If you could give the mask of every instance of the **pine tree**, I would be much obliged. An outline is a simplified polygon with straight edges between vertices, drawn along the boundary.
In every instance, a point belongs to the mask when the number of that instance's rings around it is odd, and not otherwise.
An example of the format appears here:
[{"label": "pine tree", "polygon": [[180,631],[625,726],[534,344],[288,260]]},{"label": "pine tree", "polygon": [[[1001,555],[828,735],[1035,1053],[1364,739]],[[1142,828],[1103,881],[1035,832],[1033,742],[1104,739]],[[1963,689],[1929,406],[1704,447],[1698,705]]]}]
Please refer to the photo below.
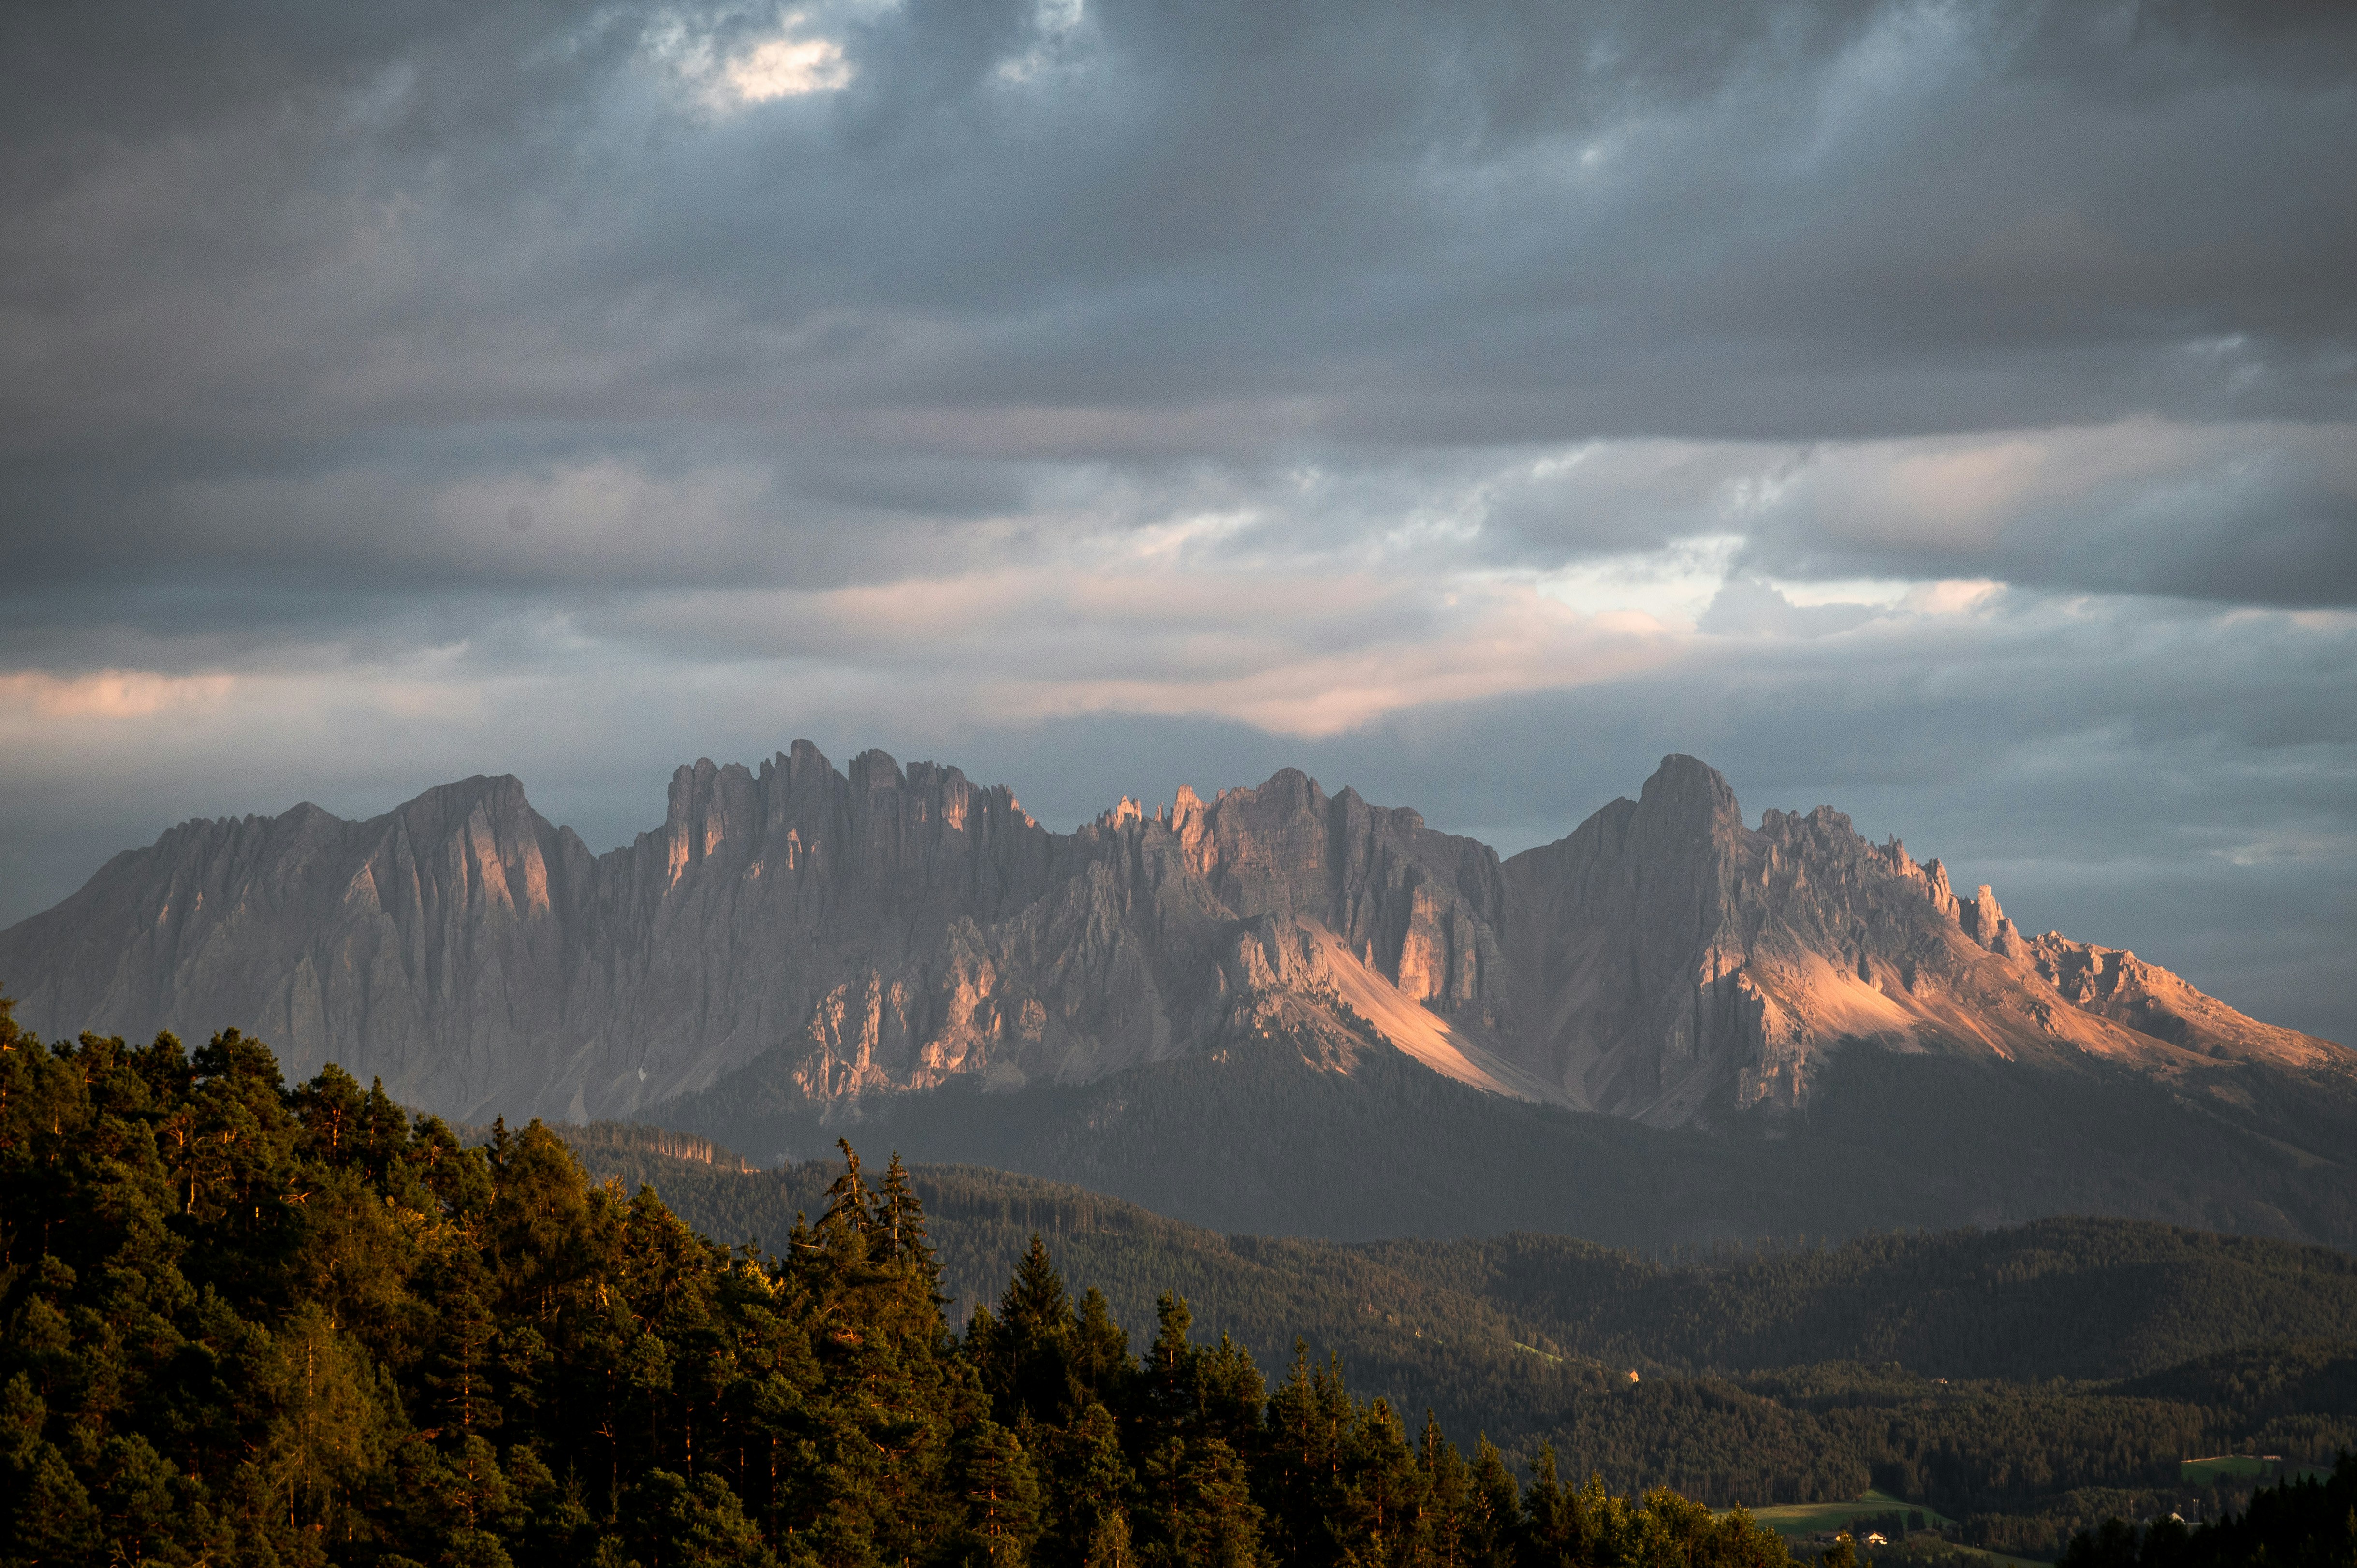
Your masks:
[{"label": "pine tree", "polygon": [[1071,1337],[1067,1365],[1084,1397],[1111,1404],[1123,1399],[1131,1361],[1126,1331],[1113,1318],[1107,1300],[1097,1287],[1092,1284],[1082,1298]]},{"label": "pine tree", "polygon": [[888,1262],[899,1263],[921,1273],[937,1286],[938,1264],[925,1231],[924,1208],[897,1151],[891,1155],[878,1201],[876,1222],[882,1234],[883,1256]]},{"label": "pine tree", "polygon": [[1260,1507],[1253,1500],[1243,1461],[1227,1443],[1216,1438],[1173,1438],[1148,1455],[1143,1477],[1144,1508],[1132,1520],[1146,1536],[1139,1560],[1157,1568],[1203,1565],[1207,1568],[1249,1568],[1262,1558]]},{"label": "pine tree", "polygon": [[1079,1561],[1082,1568],[1134,1568],[1136,1562],[1133,1550],[1127,1512],[1116,1505],[1106,1509],[1098,1517],[1086,1536],[1084,1548]]},{"label": "pine tree", "polygon": [[985,1417],[973,1423],[960,1437],[956,1463],[957,1479],[965,1508],[963,1536],[970,1561],[997,1568],[1024,1568],[1039,1532],[1044,1502],[1037,1472],[1017,1434]]},{"label": "pine tree", "polygon": [[1425,1547],[1425,1480],[1397,1418],[1384,1400],[1379,1398],[1356,1410],[1340,1455],[1340,1488],[1329,1527],[1346,1562],[1360,1564],[1405,1564],[1415,1560]]},{"label": "pine tree", "polygon": [[1081,1399],[1081,1389],[1071,1368],[1072,1311],[1064,1286],[1039,1236],[1036,1232],[1000,1299],[987,1342],[982,1374],[1003,1422],[1014,1423],[1021,1416],[1042,1424],[1062,1424]]},{"label": "pine tree", "polygon": [[1047,1428],[1048,1461],[1043,1477],[1047,1486],[1046,1534],[1038,1553],[1043,1563],[1082,1568],[1100,1551],[1128,1553],[1130,1535],[1125,1502],[1135,1484],[1123,1451],[1117,1422],[1104,1404],[1091,1401],[1061,1429]]},{"label": "pine tree", "polygon": [[1447,1439],[1434,1413],[1428,1409],[1417,1449],[1416,1462],[1424,1490],[1424,1558],[1437,1568],[1457,1568],[1469,1561],[1465,1536],[1473,1500],[1473,1476],[1456,1446]]},{"label": "pine tree", "polygon": [[1255,1478],[1256,1494],[1266,1509],[1272,1547],[1283,1562],[1313,1564],[1334,1562],[1338,1550],[1330,1524],[1341,1501],[1342,1444],[1356,1412],[1337,1360],[1313,1369],[1305,1342],[1297,1340],[1295,1358],[1283,1382],[1268,1400]]},{"label": "pine tree", "polygon": [[489,1280],[476,1253],[462,1250],[424,1270],[419,1292],[435,1309],[436,1326],[422,1380],[430,1392],[430,1402],[421,1413],[430,1426],[448,1432],[454,1444],[468,1435],[488,1435],[502,1423],[503,1414],[495,1397],[497,1321],[487,1296]]},{"label": "pine tree", "polygon": [[736,1493],[717,1477],[708,1475],[694,1482],[673,1471],[655,1469],[632,1489],[623,1510],[627,1541],[642,1568],[774,1568],[778,1559],[743,1511]]},{"label": "pine tree", "polygon": [[1532,1482],[1525,1498],[1524,1561],[1548,1568],[1572,1568],[1586,1562],[1587,1532],[1577,1497],[1560,1483],[1557,1456],[1552,1444],[1544,1444],[1532,1465]]},{"label": "pine tree", "polygon": [[1166,1290],[1157,1301],[1157,1334],[1147,1351],[1140,1391],[1140,1418],[1155,1437],[1178,1434],[1192,1426],[1200,1412],[1195,1376],[1197,1353],[1189,1337],[1193,1315],[1184,1298]]},{"label": "pine tree", "polygon": [[1472,1568],[1502,1568],[1514,1559],[1522,1511],[1518,1483],[1500,1453],[1484,1434],[1479,1438],[1470,1497],[1461,1534],[1465,1563]]},{"label": "pine tree", "polygon": [[[821,1237],[856,1235],[864,1239],[875,1224],[874,1202],[863,1178],[860,1159],[846,1139],[838,1139],[838,1148],[845,1161],[845,1169],[827,1189],[828,1205],[817,1228]],[[867,1251],[863,1245],[859,1253],[864,1262]]]}]

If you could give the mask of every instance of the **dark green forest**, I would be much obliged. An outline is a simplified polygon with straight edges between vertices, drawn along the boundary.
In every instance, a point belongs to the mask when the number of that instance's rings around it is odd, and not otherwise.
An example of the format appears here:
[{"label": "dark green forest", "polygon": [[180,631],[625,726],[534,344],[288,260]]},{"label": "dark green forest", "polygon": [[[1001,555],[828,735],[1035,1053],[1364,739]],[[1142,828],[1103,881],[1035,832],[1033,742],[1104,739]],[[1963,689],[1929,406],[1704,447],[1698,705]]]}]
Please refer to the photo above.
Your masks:
[{"label": "dark green forest", "polygon": [[[1554,1237],[1355,1244],[1215,1235],[1082,1190],[987,1170],[866,1169],[851,1152],[772,1173],[651,1128],[453,1130],[330,1069],[290,1090],[264,1046],[229,1031],[202,1047],[34,1040],[0,1008],[0,1563],[497,1564],[853,1563],[1774,1563],[1792,1560],[1783,1540],[1732,1506],[1893,1495],[1890,1531],[1946,1513],[1949,1541],[2092,1562],[2222,1563],[2264,1541],[2274,1562],[2348,1561],[2330,1508],[2352,1481],[2217,1492],[2179,1483],[2179,1458],[2244,1445],[2308,1456],[2350,1443],[2357,1391],[2349,1260],[2311,1247],[2093,1220],[1653,1260]],[[1884,1556],[1924,1562],[1957,1549],[1924,1531]],[[2179,1511],[2197,1527],[2126,1525]]]},{"label": "dark green forest", "polygon": [[[1303,1337],[1316,1358],[1339,1355],[1359,1387],[1405,1411],[1434,1410],[1448,1431],[1483,1431],[1518,1465],[1551,1444],[1569,1466],[1625,1492],[1663,1484],[1717,1506],[1840,1501],[1876,1487],[1953,1517],[1961,1541],[2046,1557],[2107,1516],[2214,1518],[2248,1498],[2249,1484],[2186,1484],[2179,1462],[2214,1452],[2269,1453],[2322,1465],[2357,1440],[2357,1261],[2330,1249],[2125,1220],[2063,1219],[1996,1230],[1867,1236],[1835,1246],[1695,1249],[1674,1263],[1555,1236],[1360,1243],[1222,1235],[1063,1184],[976,1168],[915,1166],[911,1174],[927,1204],[948,1293],[986,1302],[1036,1233],[1047,1236],[1073,1285],[1101,1290],[1117,1321],[1150,1333],[1157,1293],[1178,1288],[1200,1323],[1275,1366]],[[840,1160],[757,1172],[722,1148],[653,1129],[600,1125],[564,1130],[590,1169],[654,1185],[701,1230],[736,1240],[780,1235],[840,1176]]]},{"label": "dark green forest", "polygon": [[0,1007],[0,1559],[16,1563],[677,1564],[1782,1563],[1789,1557],[1775,1533],[1659,1488],[1636,1499],[1568,1483],[1548,1454],[1525,1485],[1487,1443],[1468,1458],[1432,1424],[1349,1392],[1339,1368],[1296,1356],[1274,1386],[1233,1340],[1198,1341],[1184,1301],[1166,1294],[1142,1354],[1095,1292],[1071,1298],[1040,1244],[1028,1247],[997,1301],[952,1333],[920,1195],[897,1159],[873,1183],[849,1149],[814,1223],[794,1223],[775,1255],[700,1238],[651,1191],[589,1180],[565,1143],[538,1123],[477,1147],[332,1068],[290,1090],[264,1046],[230,1031],[191,1054],[167,1035],[145,1048],[92,1037],[53,1048],[21,1034]]},{"label": "dark green forest", "polygon": [[2357,1560],[2357,1459],[2345,1455],[2330,1477],[2309,1476],[2260,1489],[2241,1513],[2205,1527],[2189,1528],[2182,1520],[2165,1517],[2142,1527],[2115,1518],[2076,1536],[2061,1559],[2063,1568],[2342,1568]]}]

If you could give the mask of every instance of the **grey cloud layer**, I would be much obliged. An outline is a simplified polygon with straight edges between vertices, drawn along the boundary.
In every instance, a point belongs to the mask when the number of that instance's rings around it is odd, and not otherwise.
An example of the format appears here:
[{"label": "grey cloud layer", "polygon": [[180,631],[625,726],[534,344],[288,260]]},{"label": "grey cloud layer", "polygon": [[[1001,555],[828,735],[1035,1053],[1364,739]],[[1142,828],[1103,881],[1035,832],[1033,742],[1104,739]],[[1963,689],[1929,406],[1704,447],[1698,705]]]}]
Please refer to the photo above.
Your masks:
[{"label": "grey cloud layer", "polygon": [[[683,530],[796,539],[1021,510],[1020,459],[1129,464],[1634,436],[1815,441],[2163,416],[2199,423],[2357,418],[2357,165],[2354,24],[2344,7],[2060,6],[1088,7],[1025,81],[1003,73],[1045,46],[1029,6],[909,5],[808,11],[802,30],[839,38],[855,74],[844,91],[714,110],[682,61],[723,59],[776,21],[767,10],[382,7],[360,19],[268,6],[14,12],[5,166],[10,565],[50,578],[88,575],[135,538],[176,575],[191,558],[469,579],[516,570],[494,539],[436,553],[435,505],[450,491],[597,459],[735,472],[725,516]],[[2281,598],[2286,580],[2350,586],[2348,487],[2289,480],[2293,506],[2250,593]],[[678,568],[728,579],[787,568],[721,542]],[[589,550],[565,571],[636,582],[650,563]],[[2117,585],[2182,592],[2186,572]]]}]

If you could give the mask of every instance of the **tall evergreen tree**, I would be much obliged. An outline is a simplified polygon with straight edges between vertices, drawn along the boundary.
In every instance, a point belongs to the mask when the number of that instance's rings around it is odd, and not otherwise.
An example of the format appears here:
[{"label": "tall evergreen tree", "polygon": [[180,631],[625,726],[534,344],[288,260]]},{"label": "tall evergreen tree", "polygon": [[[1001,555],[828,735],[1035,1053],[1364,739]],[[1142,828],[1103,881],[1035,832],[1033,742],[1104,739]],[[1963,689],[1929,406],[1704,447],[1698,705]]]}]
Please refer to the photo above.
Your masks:
[{"label": "tall evergreen tree", "polygon": [[966,1510],[962,1537],[967,1560],[995,1568],[1025,1568],[1039,1532],[1044,1505],[1033,1461],[1016,1434],[984,1416],[971,1423],[959,1437],[956,1471]]}]

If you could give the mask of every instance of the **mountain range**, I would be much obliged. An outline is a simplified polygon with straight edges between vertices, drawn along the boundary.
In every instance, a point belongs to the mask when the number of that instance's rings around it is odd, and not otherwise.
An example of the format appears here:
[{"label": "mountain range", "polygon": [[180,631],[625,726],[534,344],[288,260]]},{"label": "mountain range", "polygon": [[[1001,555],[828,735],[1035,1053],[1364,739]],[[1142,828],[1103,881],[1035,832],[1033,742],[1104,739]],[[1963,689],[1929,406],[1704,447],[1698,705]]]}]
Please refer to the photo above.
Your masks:
[{"label": "mountain range", "polygon": [[[1970,1165],[1977,1119],[2045,1127],[2059,1105],[2100,1123],[2112,1107],[2183,1157],[2117,1135],[2117,1158],[2049,1186],[1986,1172],[1881,1209],[1835,1204],[1821,1225],[2009,1218],[2071,1206],[2338,1240],[2357,1211],[2341,1150],[2357,1125],[2357,1052],[2250,1018],[2131,953],[2015,928],[1988,886],[1960,897],[1941,864],[1864,839],[1831,807],[1748,821],[1723,777],[1682,755],[1558,841],[1510,857],[1291,770],[1207,800],[1182,786],[1167,807],[1127,800],[1070,834],[1045,829],[1006,789],[869,750],[842,770],[801,741],[755,769],[701,761],[674,774],[664,826],[602,856],[533,810],[514,778],[470,778],[359,823],[304,804],[276,817],[191,821],[112,861],[63,904],[0,932],[0,978],[33,1028],[142,1036],[239,1026],[270,1040],[296,1077],[332,1060],[412,1104],[458,1118],[640,1119],[699,1129],[764,1154],[814,1152],[849,1126],[1138,1197],[1140,1182],[1178,1184],[1174,1211],[1282,1230],[1318,1220],[1249,1197],[1275,1185],[1274,1142],[1318,1142],[1297,1118],[1361,1117],[1390,1083],[1397,1107],[1366,1134],[1416,1145],[1445,1123],[1479,1149],[1491,1122],[1717,1183],[1676,1226],[1707,1235],[1733,1224],[1765,1167],[1727,1148],[1806,1141],[1849,1085],[1883,1074],[1933,1122],[1910,1142]],[[1152,1172],[1135,1150],[1210,1117],[1242,1141],[1224,1163],[1168,1147]],[[1250,1126],[1288,1096],[1295,1123]]]}]

